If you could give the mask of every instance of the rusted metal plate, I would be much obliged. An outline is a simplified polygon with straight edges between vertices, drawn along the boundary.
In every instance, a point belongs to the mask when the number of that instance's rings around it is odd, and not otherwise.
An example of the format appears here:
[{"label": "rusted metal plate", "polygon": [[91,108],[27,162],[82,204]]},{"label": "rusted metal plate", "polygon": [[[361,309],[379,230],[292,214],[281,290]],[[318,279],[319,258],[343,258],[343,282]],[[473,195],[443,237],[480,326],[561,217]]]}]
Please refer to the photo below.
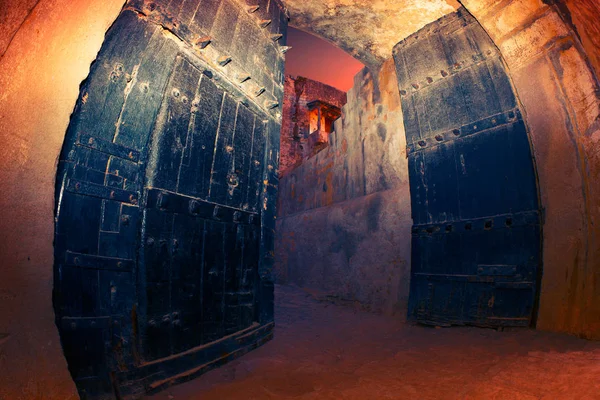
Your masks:
[{"label": "rusted metal plate", "polygon": [[409,318],[423,323],[440,325],[469,324],[488,326],[526,326],[532,322],[541,267],[541,236],[537,184],[527,131],[505,68],[497,49],[481,27],[463,8],[427,26],[398,44],[394,50],[394,55],[405,118],[413,220],[411,288],[409,306]]},{"label": "rusted metal plate", "polygon": [[[55,276],[54,303],[63,349],[82,399],[129,399],[192,377],[256,347],[271,338],[273,326],[273,285],[271,276],[280,126],[278,110],[255,100],[255,89],[237,80],[241,67],[270,91],[260,96],[274,102],[277,83],[261,82],[283,74],[273,30],[286,31],[279,1],[265,2],[263,12],[278,20],[262,29],[260,16],[248,13],[238,1],[129,1],[107,34],[105,42],[82,88],[67,134],[59,164],[56,193]],[[235,33],[241,25],[258,34],[240,46]],[[197,34],[210,35],[211,48],[198,53]],[[217,64],[218,52],[235,60],[231,69]]]}]

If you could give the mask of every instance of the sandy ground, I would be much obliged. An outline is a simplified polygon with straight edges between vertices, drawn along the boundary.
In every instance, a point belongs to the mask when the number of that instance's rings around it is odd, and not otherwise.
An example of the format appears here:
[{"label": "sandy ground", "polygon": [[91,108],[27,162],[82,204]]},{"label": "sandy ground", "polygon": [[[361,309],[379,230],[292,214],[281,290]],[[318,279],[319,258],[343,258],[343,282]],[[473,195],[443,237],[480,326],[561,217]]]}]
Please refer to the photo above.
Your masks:
[{"label": "sandy ground", "polygon": [[338,305],[320,301],[302,289],[286,286],[276,286],[276,325],[275,338],[264,346],[226,365],[189,382],[169,388],[146,400],[169,400],[336,399],[436,399],[549,400],[570,399],[585,400],[600,399],[600,342],[592,342],[565,335],[528,330],[497,331],[489,329],[462,327],[437,329],[403,323],[397,319],[368,313],[347,305]]}]

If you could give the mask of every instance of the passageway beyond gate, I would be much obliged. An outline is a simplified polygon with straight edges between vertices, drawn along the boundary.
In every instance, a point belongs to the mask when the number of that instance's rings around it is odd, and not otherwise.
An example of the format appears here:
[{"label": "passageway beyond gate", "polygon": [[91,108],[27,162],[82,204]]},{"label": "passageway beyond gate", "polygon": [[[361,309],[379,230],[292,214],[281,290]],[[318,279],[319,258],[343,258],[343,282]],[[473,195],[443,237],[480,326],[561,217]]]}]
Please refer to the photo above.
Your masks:
[{"label": "passageway beyond gate", "polygon": [[276,324],[274,340],[246,355],[197,379],[168,389],[153,396],[148,396],[145,400],[208,400],[317,399],[321,400],[420,399],[544,400],[581,399],[589,400],[600,399],[600,342],[592,342],[565,335],[518,328],[501,332],[489,329],[467,327],[438,329],[403,323],[397,318],[371,314],[352,303],[306,291],[296,287],[276,285]]}]

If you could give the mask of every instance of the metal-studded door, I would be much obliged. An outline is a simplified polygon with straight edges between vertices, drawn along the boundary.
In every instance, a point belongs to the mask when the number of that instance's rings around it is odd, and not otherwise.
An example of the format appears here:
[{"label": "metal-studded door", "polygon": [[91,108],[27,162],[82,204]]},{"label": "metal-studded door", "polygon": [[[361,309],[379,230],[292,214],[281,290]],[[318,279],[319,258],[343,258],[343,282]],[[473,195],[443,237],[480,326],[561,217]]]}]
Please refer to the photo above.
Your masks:
[{"label": "metal-studded door", "polygon": [[264,0],[251,7],[235,0],[209,1],[154,1],[130,0],[112,27],[84,85],[66,136],[57,177],[54,306],[64,352],[82,399],[134,398],[180,380],[189,379],[246,352],[270,339],[273,327],[273,283],[271,275],[280,125],[279,103],[283,94],[283,55],[287,17],[280,1]]},{"label": "metal-studded door", "polygon": [[394,52],[407,138],[413,221],[412,242],[412,266],[409,308],[409,318],[424,323],[439,325],[470,324],[485,326],[528,326],[532,321],[535,310],[538,277],[540,270],[541,233],[537,183],[526,127],[499,51],[477,21],[464,10],[459,10],[427,26],[398,44]]}]

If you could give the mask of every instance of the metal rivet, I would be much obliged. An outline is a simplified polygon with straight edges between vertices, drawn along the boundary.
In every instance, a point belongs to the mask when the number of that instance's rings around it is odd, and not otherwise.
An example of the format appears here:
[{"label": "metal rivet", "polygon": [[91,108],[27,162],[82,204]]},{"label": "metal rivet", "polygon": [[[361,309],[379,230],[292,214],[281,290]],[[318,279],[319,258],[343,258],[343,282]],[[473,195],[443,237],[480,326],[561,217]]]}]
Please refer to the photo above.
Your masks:
[{"label": "metal rivet", "polygon": [[180,95],[180,91],[178,89],[174,88],[172,91],[172,95],[176,98],[178,98]]},{"label": "metal rivet", "polygon": [[206,48],[212,41],[212,38],[209,36],[205,36],[200,38],[196,41],[196,45],[202,49]]},{"label": "metal rivet", "polygon": [[121,221],[124,226],[128,226],[130,221],[130,216],[128,215],[124,215],[121,217]]},{"label": "metal rivet", "polygon": [[439,134],[435,136],[436,141],[440,142],[444,140],[442,139],[444,139],[442,135]]},{"label": "metal rivet", "polygon": [[91,136],[88,140],[88,144],[92,145],[94,142],[94,140]]},{"label": "metal rivet", "polygon": [[133,152],[129,152],[128,157],[130,159],[134,159],[134,154]]},{"label": "metal rivet", "polygon": [[227,56],[220,56],[217,61],[219,65],[224,66],[228,64],[232,60],[231,57]]},{"label": "metal rivet", "polygon": [[426,80],[429,84],[433,83],[433,78],[429,77],[427,77]]},{"label": "metal rivet", "polygon": [[112,199],[114,199],[116,195],[115,191],[111,191],[109,197]]},{"label": "metal rivet", "polygon": [[248,74],[240,74],[236,76],[238,77],[237,78],[239,83],[243,83],[251,79],[251,76]]},{"label": "metal rivet", "polygon": [[514,119],[515,117],[515,113],[512,111],[510,111],[508,115],[509,119]]},{"label": "metal rivet", "polygon": [[131,194],[129,197],[129,201],[134,204],[138,203],[137,202],[137,199],[135,195]]},{"label": "metal rivet", "polygon": [[413,83],[411,86],[416,90],[420,89],[419,88],[419,85],[417,83]]},{"label": "metal rivet", "polygon": [[426,146],[426,142],[425,140],[421,140],[419,141],[418,142],[419,146],[424,147]]},{"label": "metal rivet", "polygon": [[160,193],[158,196],[157,201],[157,206],[160,208],[165,208],[168,204],[168,194],[164,193]]},{"label": "metal rivet", "polygon": [[200,206],[199,202],[195,200],[191,200],[189,204],[189,210],[191,214],[196,215],[198,214],[200,210]]},{"label": "metal rivet", "polygon": [[239,180],[237,175],[235,174],[229,174],[227,177],[228,180],[228,184],[233,187],[237,187],[239,184]]},{"label": "metal rivet", "polygon": [[460,135],[460,131],[459,129],[455,129],[452,131],[455,136],[459,136]]},{"label": "metal rivet", "polygon": [[146,241],[146,244],[149,246],[153,246],[155,242],[154,238],[150,237],[148,237]]},{"label": "metal rivet", "polygon": [[75,257],[74,259],[74,263],[75,265],[79,265],[80,263],[81,262],[79,257]]},{"label": "metal rivet", "polygon": [[78,191],[81,189],[81,185],[78,181],[75,185],[75,190]]},{"label": "metal rivet", "polygon": [[265,107],[268,109],[273,109],[278,107],[279,105],[280,104],[276,101],[268,101],[266,102],[265,103]]},{"label": "metal rivet", "polygon": [[497,122],[498,121],[494,118],[491,120],[492,124],[496,124]]},{"label": "metal rivet", "polygon": [[401,90],[400,93],[403,97],[404,96],[407,94],[407,91],[405,90]]},{"label": "metal rivet", "polygon": [[118,264],[116,264],[118,268],[122,268],[123,267],[123,263],[120,261],[118,262],[116,263]]},{"label": "metal rivet", "polygon": [[442,77],[447,77],[449,75],[447,71],[443,70],[441,70],[441,73]]}]

